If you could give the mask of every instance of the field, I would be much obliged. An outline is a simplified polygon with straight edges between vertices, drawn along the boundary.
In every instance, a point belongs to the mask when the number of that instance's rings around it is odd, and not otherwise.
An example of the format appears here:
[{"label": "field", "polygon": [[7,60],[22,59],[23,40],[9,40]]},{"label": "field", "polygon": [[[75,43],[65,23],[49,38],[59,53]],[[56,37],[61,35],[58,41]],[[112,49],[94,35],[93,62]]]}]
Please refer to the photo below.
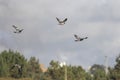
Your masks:
[{"label": "field", "polygon": [[11,78],[0,78],[0,80],[33,80],[29,78],[23,78],[19,79]]}]

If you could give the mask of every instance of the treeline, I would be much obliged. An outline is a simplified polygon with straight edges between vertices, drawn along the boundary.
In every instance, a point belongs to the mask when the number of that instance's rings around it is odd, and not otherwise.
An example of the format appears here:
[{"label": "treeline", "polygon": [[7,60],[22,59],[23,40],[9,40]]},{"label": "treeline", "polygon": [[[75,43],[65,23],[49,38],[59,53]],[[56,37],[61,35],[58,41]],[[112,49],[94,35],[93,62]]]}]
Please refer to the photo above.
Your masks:
[{"label": "treeline", "polygon": [[[50,67],[49,65],[47,72],[44,73],[43,77],[41,77],[41,80],[116,80],[120,80],[120,54],[116,59],[116,65],[113,67],[109,67],[106,69],[107,68],[103,65],[95,64],[94,65],[90,67],[90,69],[86,71],[80,66],[65,65],[62,67],[61,68],[58,61],[53,61],[53,59],[50,63]],[[65,71],[67,74],[67,79],[66,79],[65,75]],[[67,70],[67,71],[65,70],[66,68]]]},{"label": "treeline", "polygon": [[120,78],[120,54],[117,58],[116,56],[116,63],[114,67],[108,67],[108,69],[103,65],[95,64],[87,71],[84,70],[81,66],[77,66],[67,65],[60,66],[60,63],[57,61],[52,60],[50,63],[46,72],[42,72],[42,69],[41,71],[39,60],[34,57],[31,57],[29,60],[24,57],[23,55],[16,51],[17,52],[10,50],[6,51],[6,50],[0,53],[0,77],[4,77],[19,78],[30,78],[34,80],[112,80],[119,80]]},{"label": "treeline", "polygon": [[[7,51],[6,50],[0,53],[0,77],[5,77],[20,78],[28,78],[26,77],[30,78],[29,77],[35,80],[35,78],[39,79],[41,77],[39,76],[42,71],[41,71],[39,63],[39,60],[34,57],[32,57],[28,60],[21,54],[18,52],[17,51],[15,52],[11,50]],[[19,71],[20,69],[21,71],[21,72]],[[16,66],[17,65],[19,66]]]}]

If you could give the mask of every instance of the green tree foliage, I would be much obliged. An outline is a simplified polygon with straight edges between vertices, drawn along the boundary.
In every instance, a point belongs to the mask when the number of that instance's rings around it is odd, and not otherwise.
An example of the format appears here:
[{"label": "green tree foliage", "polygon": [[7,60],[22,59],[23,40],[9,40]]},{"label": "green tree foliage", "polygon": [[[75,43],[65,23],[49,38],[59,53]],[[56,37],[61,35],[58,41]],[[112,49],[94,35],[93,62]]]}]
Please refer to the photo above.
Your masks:
[{"label": "green tree foliage", "polygon": [[65,80],[65,69],[68,69],[66,70],[67,74],[67,80],[85,80],[86,79],[85,76],[86,75],[85,71],[81,66],[77,66],[65,65],[61,67],[62,66],[60,66],[58,61],[53,61],[53,59],[50,63],[50,67],[49,65],[48,70],[44,75],[44,79],[42,80]]},{"label": "green tree foliage", "polygon": [[0,65],[1,63],[0,70],[0,76],[3,77],[11,77],[9,76],[14,77],[20,77],[19,73],[18,75],[18,70],[15,68],[11,69],[14,64],[24,65],[23,66],[23,73],[21,77],[26,73],[25,67],[26,69],[25,65],[26,66],[27,61],[24,56],[17,52],[15,52],[11,50],[8,51],[4,50],[6,51],[1,52],[0,57]]},{"label": "green tree foliage", "polygon": [[[60,62],[52,60],[50,63],[46,72],[42,72],[42,70],[40,68],[39,60],[34,57],[32,57],[28,60],[20,53],[16,51],[8,50],[9,51],[5,50],[0,53],[0,77],[4,77],[21,78],[31,78],[33,80],[65,80],[65,76],[67,75],[67,80],[105,80],[114,79],[119,80],[120,78],[120,54],[117,58],[116,56],[116,64],[113,68],[109,67],[109,74],[106,75],[105,72],[105,67],[103,65],[95,64],[91,67],[91,69],[87,72],[80,66],[65,65],[61,66],[60,67]],[[20,74],[19,69],[16,67],[12,67],[16,64],[17,64],[21,66],[22,66],[22,74]]]},{"label": "green tree foliage", "polygon": [[85,80],[85,78],[86,74],[84,69],[80,66],[73,66],[69,65],[68,67],[67,65],[67,70],[68,80]]},{"label": "green tree foliage", "polygon": [[4,58],[3,60],[2,56],[0,56],[0,76],[2,77],[3,76],[7,77],[8,75],[8,67],[6,65],[8,64],[4,63]]},{"label": "green tree foliage", "polygon": [[94,80],[106,80],[107,78],[105,72],[105,67],[102,65],[95,64],[91,67],[90,72]]},{"label": "green tree foliage", "polygon": [[28,60],[28,64],[27,68],[28,66],[27,73],[28,71],[28,76],[35,80],[41,79],[40,78],[41,73],[42,75],[42,70],[40,69],[39,60],[38,61],[35,57],[31,57],[29,61]]},{"label": "green tree foliage", "polygon": [[120,79],[120,53],[116,58],[116,64],[112,70],[111,68],[111,78],[116,78],[118,80]]},{"label": "green tree foliage", "polygon": [[120,53],[119,55],[116,59],[116,62],[115,69],[119,71],[120,73]]},{"label": "green tree foliage", "polygon": [[[48,72],[45,74],[50,74],[46,76],[51,76],[49,77],[53,80],[59,80],[63,79],[64,73],[64,69],[63,68],[59,66],[59,62],[57,61],[53,61],[53,59],[50,63],[50,66],[48,68]],[[61,74],[62,74],[62,75],[61,76]]]},{"label": "green tree foliage", "polygon": [[[42,73],[40,67],[39,62],[40,61],[35,58],[36,57],[31,57],[29,61],[27,61],[27,60],[23,55],[16,51],[17,52],[15,52],[11,50],[8,51],[6,50],[0,53],[0,77],[8,77],[19,78],[26,77],[24,78],[29,77],[33,77],[34,75],[34,78],[38,78],[36,79],[40,78],[40,73]],[[17,64],[21,66],[21,73],[19,72],[19,68],[15,66],[14,68],[14,65]]]}]

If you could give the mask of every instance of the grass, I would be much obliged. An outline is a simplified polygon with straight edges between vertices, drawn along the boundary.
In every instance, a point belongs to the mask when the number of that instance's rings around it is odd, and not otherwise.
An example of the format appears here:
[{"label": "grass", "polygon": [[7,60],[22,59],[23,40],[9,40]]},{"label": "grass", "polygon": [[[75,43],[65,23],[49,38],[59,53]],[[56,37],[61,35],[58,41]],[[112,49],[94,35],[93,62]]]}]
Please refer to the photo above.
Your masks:
[{"label": "grass", "polygon": [[22,78],[18,79],[12,78],[0,78],[0,80],[33,80],[30,78]]}]

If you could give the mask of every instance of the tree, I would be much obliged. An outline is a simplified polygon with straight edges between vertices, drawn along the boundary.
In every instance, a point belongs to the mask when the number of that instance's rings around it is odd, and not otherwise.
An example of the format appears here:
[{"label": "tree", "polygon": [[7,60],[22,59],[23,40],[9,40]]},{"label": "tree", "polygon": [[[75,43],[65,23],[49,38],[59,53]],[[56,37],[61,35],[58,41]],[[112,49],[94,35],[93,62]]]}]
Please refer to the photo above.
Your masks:
[{"label": "tree", "polygon": [[0,76],[3,77],[3,76],[7,77],[8,75],[8,67],[6,65],[8,64],[4,63],[4,60],[2,56],[0,56],[0,65],[1,63],[0,68]]},{"label": "tree", "polygon": [[49,66],[47,71],[44,75],[44,79],[42,80],[65,80],[65,70],[67,73],[67,80],[85,80],[86,78],[86,74],[84,69],[80,66],[76,66],[66,65],[60,66],[59,62],[57,61],[52,60],[50,63],[50,66]]},{"label": "tree", "polygon": [[[0,70],[0,76],[3,77],[12,77],[17,78],[24,77],[26,72],[25,68],[26,70],[26,65],[27,61],[24,56],[19,53],[20,52],[15,52],[11,50],[7,51],[6,50],[2,52],[1,51],[0,58],[0,65],[1,63]],[[16,68],[12,69],[11,69],[14,64],[24,65],[23,66],[23,71],[21,77],[19,74],[17,69]]]},{"label": "tree", "polygon": [[42,70],[40,69],[39,60],[38,61],[35,57],[31,57],[29,61],[28,60],[28,64],[27,68],[28,66],[27,73],[28,71],[28,76],[35,80],[38,79],[36,80],[40,79],[40,75],[42,74]]},{"label": "tree", "polygon": [[68,71],[67,69],[68,74],[67,72],[68,76],[68,80],[85,80],[85,76],[86,74],[84,69],[80,66],[74,66],[68,65],[70,66],[67,66]]},{"label": "tree", "polygon": [[112,70],[111,75],[112,73],[111,77],[113,77],[117,79],[120,79],[120,53],[116,58],[116,64]]},{"label": "tree", "polygon": [[120,72],[120,53],[119,55],[116,59],[116,62],[115,69],[119,71],[117,72]]},{"label": "tree", "polygon": [[93,76],[92,76],[94,80],[102,80],[100,79],[105,80],[107,79],[105,72],[105,67],[102,65],[95,64],[91,67],[90,72]]},{"label": "tree", "polygon": [[51,79],[54,80],[61,80],[62,79],[63,80],[64,78],[64,68],[62,66],[61,68],[58,61],[51,60],[53,61],[50,62],[50,66],[48,68],[48,72],[47,70],[48,77],[49,75]]}]

